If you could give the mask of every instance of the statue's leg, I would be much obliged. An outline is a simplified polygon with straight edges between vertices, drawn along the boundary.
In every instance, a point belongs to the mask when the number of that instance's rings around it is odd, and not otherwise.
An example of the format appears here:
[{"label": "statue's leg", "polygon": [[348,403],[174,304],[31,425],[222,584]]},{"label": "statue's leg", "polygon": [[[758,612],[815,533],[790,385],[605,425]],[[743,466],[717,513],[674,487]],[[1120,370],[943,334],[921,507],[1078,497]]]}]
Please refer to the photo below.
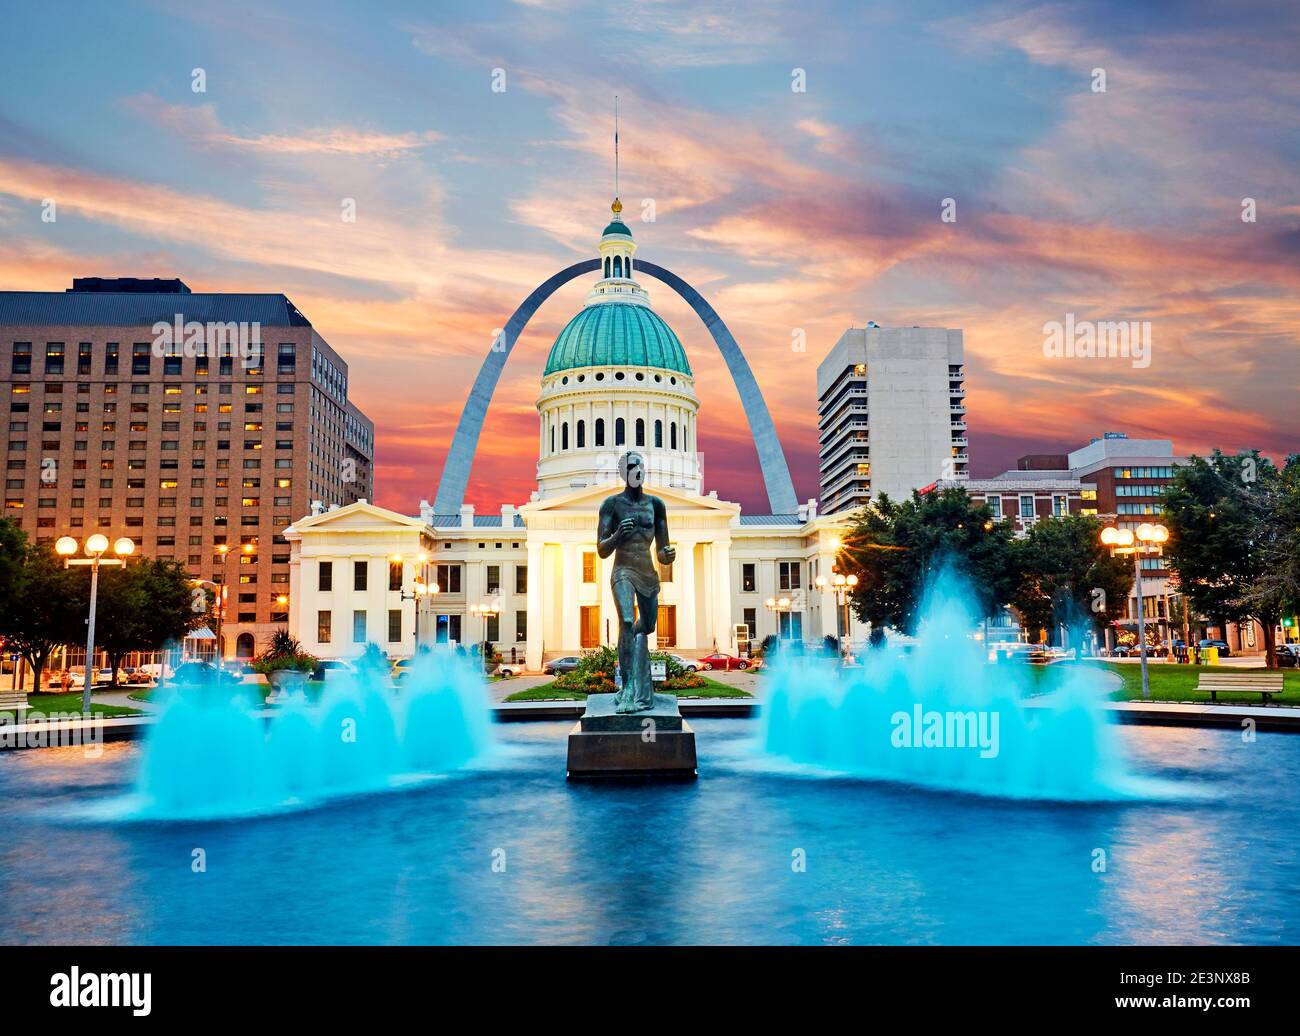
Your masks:
[{"label": "statue's leg", "polygon": [[619,580],[612,583],[611,587],[619,622],[619,633],[617,647],[620,671],[623,683],[616,699],[616,708],[631,700],[629,675],[632,671],[633,656],[632,649],[635,614],[635,592],[630,582],[626,580]]},{"label": "statue's leg", "polygon": [[638,594],[637,599],[639,614],[637,629],[641,682],[638,688],[638,700],[641,706],[647,708],[653,705],[654,690],[649,668],[649,658],[648,637],[655,632],[657,623],[658,593],[653,594]]}]

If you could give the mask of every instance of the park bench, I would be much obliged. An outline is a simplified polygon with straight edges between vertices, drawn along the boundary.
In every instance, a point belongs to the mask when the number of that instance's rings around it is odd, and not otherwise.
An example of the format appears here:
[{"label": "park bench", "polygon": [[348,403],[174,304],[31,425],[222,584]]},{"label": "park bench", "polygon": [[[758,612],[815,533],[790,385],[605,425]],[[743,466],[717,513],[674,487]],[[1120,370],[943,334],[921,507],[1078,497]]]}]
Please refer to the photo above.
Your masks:
[{"label": "park bench", "polygon": [[26,691],[0,690],[0,713],[15,713],[15,718],[21,721],[22,715],[28,708],[28,701]]},{"label": "park bench", "polygon": [[1273,695],[1282,693],[1284,689],[1284,676],[1281,672],[1275,673],[1257,671],[1253,672],[1234,673],[1204,672],[1200,675],[1196,690],[1209,692],[1211,701],[1217,701],[1216,695],[1220,692],[1247,693],[1260,693],[1265,703],[1269,702]]}]

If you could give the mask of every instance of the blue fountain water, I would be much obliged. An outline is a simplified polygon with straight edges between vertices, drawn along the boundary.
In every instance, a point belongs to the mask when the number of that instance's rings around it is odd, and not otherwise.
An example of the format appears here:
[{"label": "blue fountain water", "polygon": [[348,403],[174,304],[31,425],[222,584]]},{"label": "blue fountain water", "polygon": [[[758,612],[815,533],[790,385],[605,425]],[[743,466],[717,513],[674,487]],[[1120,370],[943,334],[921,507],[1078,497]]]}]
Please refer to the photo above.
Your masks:
[{"label": "blue fountain water", "polygon": [[492,743],[481,673],[449,652],[424,655],[395,691],[381,672],[331,679],[317,705],[309,706],[304,698],[281,706],[268,718],[259,700],[243,689],[232,693],[209,686],[179,687],[172,693],[145,742],[137,791],[126,808],[131,816],[153,819],[188,819],[257,814],[317,803],[333,797],[387,789],[455,770],[486,754]]},{"label": "blue fountain water", "polygon": [[770,675],[761,740],[765,752],[802,764],[875,779],[906,781],[933,787],[1003,797],[1066,800],[1116,799],[1149,791],[1128,775],[1117,737],[1101,706],[1108,688],[1099,670],[1071,664],[1053,685],[1049,708],[1025,703],[1034,686],[1031,668],[1022,664],[989,665],[982,642],[971,636],[979,627],[966,603],[969,598],[961,581],[948,570],[935,581],[924,599],[917,638],[907,653],[887,646],[867,653],[860,668],[843,670],[832,661],[797,658],[779,659]]}]

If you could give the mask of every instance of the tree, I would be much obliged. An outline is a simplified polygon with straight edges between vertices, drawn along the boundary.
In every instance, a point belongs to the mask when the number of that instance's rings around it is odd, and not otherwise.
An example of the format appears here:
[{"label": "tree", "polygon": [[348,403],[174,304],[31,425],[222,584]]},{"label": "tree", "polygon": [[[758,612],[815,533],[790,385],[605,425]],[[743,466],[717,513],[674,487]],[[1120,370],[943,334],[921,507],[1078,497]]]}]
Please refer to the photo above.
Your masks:
[{"label": "tree", "polygon": [[1113,557],[1100,541],[1101,522],[1093,516],[1069,515],[1035,523],[1024,538],[1013,541],[1011,552],[1016,584],[1011,601],[1027,631],[1050,630],[1059,624],[1076,627],[1082,619],[1099,634],[1131,591],[1134,581],[1132,566],[1126,556]]},{"label": "tree", "polygon": [[98,595],[96,637],[97,645],[106,652],[112,672],[111,684],[115,687],[122,658],[130,652],[156,650],[171,642],[182,639],[204,616],[192,609],[194,588],[184,570],[175,561],[156,559],[130,560],[124,568],[101,568]]},{"label": "tree", "polygon": [[0,534],[0,549],[5,553],[8,584],[3,591],[4,603],[0,608],[0,631],[9,649],[19,651],[33,670],[36,690],[40,690],[42,674],[51,654],[61,644],[74,642],[85,636],[88,598],[85,588],[48,545],[28,543],[20,532],[15,536],[11,523],[3,522],[10,530]]},{"label": "tree", "polygon": [[1300,454],[1290,456],[1279,477],[1266,487],[1267,505],[1259,517],[1261,527],[1255,528],[1254,539],[1263,545],[1264,569],[1257,592],[1265,596],[1275,596],[1282,602],[1283,614],[1294,614],[1300,610]]},{"label": "tree", "polygon": [[1162,495],[1165,523],[1171,532],[1167,552],[1171,570],[1176,573],[1194,608],[1221,623],[1254,619],[1262,625],[1267,667],[1276,667],[1275,628],[1281,616],[1286,593],[1271,577],[1270,563],[1277,557],[1285,531],[1270,515],[1280,492],[1280,475],[1273,463],[1254,450],[1229,456],[1216,449],[1209,458],[1191,457],[1188,464],[1179,468]]},{"label": "tree", "polygon": [[877,627],[891,626],[909,634],[915,631],[922,594],[946,563],[968,581],[977,617],[992,616],[1010,600],[1014,582],[1010,561],[1011,528],[1006,522],[995,521],[987,504],[975,505],[964,489],[952,488],[923,495],[914,491],[910,499],[896,504],[883,494],[878,502],[858,512],[844,541],[842,568],[860,580],[850,596],[855,615]]}]

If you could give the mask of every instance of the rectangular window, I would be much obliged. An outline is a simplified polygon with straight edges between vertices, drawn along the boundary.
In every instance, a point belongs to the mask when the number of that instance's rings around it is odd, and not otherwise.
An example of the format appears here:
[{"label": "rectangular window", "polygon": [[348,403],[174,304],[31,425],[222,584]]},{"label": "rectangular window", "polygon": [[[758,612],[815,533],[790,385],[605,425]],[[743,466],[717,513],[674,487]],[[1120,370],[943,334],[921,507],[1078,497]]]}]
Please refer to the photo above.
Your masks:
[{"label": "rectangular window", "polygon": [[799,589],[801,584],[801,564],[796,561],[784,561],[778,563],[778,588],[783,591]]},{"label": "rectangular window", "polygon": [[461,564],[439,564],[437,568],[437,577],[436,581],[442,593],[458,594],[462,592],[461,583]]},{"label": "rectangular window", "polygon": [[1002,498],[998,496],[986,498],[986,502],[994,519],[999,520],[1003,518]]},{"label": "rectangular window", "polygon": [[354,591],[364,591],[368,590],[368,561],[354,561]]},{"label": "rectangular window", "polygon": [[391,591],[401,591],[403,588],[403,573],[404,563],[399,560],[389,561],[388,572],[388,589]]},{"label": "rectangular window", "polygon": [[31,342],[14,342],[11,366],[11,373],[15,375],[29,375],[31,371],[32,347]]},{"label": "rectangular window", "polygon": [[1035,501],[1032,495],[1025,494],[1019,497],[1018,508],[1019,517],[1023,520],[1027,519],[1032,520],[1035,516]]},{"label": "rectangular window", "polygon": [[596,569],[596,556],[594,552],[583,552],[582,557],[582,579],[583,583],[594,583],[596,580],[595,567]]},{"label": "rectangular window", "polygon": [[741,567],[741,586],[742,592],[756,592],[756,565],[753,563],[743,563]]},{"label": "rectangular window", "polygon": [[133,343],[132,348],[132,375],[146,375],[150,374],[151,358],[151,343]]},{"label": "rectangular window", "polygon": [[328,561],[320,561],[318,571],[318,591],[332,591],[332,562]]},{"label": "rectangular window", "polygon": [[402,613],[400,609],[390,609],[388,612],[388,643],[396,643],[402,641]]},{"label": "rectangular window", "polygon": [[485,640],[491,642],[495,643],[499,641],[500,637],[499,618],[499,614],[491,614],[486,617],[486,630]]},{"label": "rectangular window", "polygon": [[749,631],[749,638],[752,642],[757,639],[756,618],[756,608],[745,608],[743,611],[743,620]]},{"label": "rectangular window", "polygon": [[353,643],[365,643],[367,640],[367,614],[365,610],[354,610],[353,615],[353,626],[352,639]]},{"label": "rectangular window", "polygon": [[46,344],[45,375],[62,375],[64,371],[64,344],[60,342],[51,342]]},{"label": "rectangular window", "polygon": [[501,593],[500,565],[488,565],[486,568],[486,593],[490,596],[497,596]]},{"label": "rectangular window", "polygon": [[320,643],[329,643],[331,640],[332,618],[332,612],[328,610],[322,610],[318,612],[318,622],[317,641]]},{"label": "rectangular window", "polygon": [[527,593],[528,571],[527,565],[520,564],[515,566],[515,593],[519,595],[523,595]]},{"label": "rectangular window", "polygon": [[1069,515],[1068,498],[1066,495],[1053,495],[1053,515],[1056,517],[1063,517]]},{"label": "rectangular window", "polygon": [[527,633],[528,627],[526,610],[519,610],[515,612],[515,639],[517,643],[524,643],[527,639]]}]

